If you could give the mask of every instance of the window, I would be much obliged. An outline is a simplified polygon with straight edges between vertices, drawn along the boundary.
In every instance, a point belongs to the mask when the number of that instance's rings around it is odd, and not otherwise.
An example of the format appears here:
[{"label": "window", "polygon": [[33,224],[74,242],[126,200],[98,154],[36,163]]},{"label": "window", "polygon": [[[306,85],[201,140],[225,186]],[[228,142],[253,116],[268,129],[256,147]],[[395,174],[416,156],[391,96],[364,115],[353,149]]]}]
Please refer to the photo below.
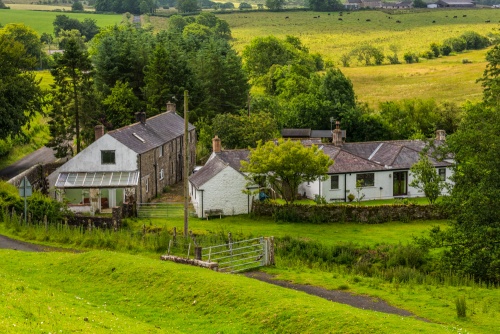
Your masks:
[{"label": "window", "polygon": [[158,147],[158,153],[159,157],[162,157],[163,155],[163,145],[162,145]]},{"label": "window", "polygon": [[339,176],[337,175],[332,175],[330,180],[331,182],[330,190],[331,189],[339,189]]},{"label": "window", "polygon": [[149,191],[149,178],[146,178],[145,186],[146,190],[146,193],[150,192]]},{"label": "window", "polygon": [[161,169],[160,172],[160,180],[163,180],[164,176],[164,169]]},{"label": "window", "polygon": [[101,164],[115,164],[115,151],[108,150],[105,150],[101,151]]},{"label": "window", "polygon": [[358,184],[362,187],[367,187],[374,186],[374,173],[365,173],[361,174],[357,174],[356,177],[356,186],[358,186]]},{"label": "window", "polygon": [[442,181],[445,181],[446,179],[446,168],[439,168],[438,171],[439,176]]}]

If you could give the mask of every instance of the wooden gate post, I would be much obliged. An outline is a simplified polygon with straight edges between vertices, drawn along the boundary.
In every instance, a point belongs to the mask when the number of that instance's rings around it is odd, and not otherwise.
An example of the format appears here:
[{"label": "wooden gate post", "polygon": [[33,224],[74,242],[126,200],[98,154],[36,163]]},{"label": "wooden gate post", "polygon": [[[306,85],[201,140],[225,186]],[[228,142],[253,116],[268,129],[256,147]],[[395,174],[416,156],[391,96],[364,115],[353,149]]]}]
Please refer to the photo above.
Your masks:
[{"label": "wooden gate post", "polygon": [[195,259],[198,260],[202,260],[202,247],[200,246],[195,246]]}]

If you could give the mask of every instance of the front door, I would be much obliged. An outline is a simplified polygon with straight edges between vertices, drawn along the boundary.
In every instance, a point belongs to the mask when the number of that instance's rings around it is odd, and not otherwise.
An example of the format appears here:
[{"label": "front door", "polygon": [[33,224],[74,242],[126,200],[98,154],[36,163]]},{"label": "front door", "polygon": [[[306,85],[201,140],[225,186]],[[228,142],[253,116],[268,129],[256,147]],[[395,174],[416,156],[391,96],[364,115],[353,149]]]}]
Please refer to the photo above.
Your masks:
[{"label": "front door", "polygon": [[402,171],[404,172],[394,172],[393,175],[393,196],[400,196],[407,195],[407,178],[408,172],[406,171]]}]

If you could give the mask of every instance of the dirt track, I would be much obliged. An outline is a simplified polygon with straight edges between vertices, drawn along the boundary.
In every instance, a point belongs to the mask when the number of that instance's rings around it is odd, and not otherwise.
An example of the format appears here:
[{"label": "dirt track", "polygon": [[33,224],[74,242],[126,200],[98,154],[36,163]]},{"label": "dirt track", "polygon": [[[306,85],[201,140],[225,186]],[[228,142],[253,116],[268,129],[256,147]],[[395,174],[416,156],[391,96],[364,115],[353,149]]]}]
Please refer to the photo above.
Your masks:
[{"label": "dirt track", "polygon": [[324,288],[313,286],[296,284],[281,280],[276,280],[273,276],[263,272],[256,271],[245,273],[245,276],[283,287],[300,291],[338,303],[346,304],[357,308],[391,314],[414,318],[426,322],[430,322],[429,320],[418,317],[406,310],[395,307],[382,300],[373,297],[361,296],[342,291],[334,290],[329,290]]}]

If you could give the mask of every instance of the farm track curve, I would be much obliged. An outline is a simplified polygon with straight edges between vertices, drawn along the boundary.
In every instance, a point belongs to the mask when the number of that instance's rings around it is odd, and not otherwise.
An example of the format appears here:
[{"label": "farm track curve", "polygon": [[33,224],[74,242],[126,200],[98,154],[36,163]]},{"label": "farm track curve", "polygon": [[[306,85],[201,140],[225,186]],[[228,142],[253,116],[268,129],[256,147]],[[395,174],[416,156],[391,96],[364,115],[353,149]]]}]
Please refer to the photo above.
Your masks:
[{"label": "farm track curve", "polygon": [[334,290],[330,290],[320,287],[308,285],[297,284],[282,280],[275,279],[272,275],[259,271],[254,271],[243,274],[247,277],[252,278],[271,284],[277,285],[286,288],[304,292],[311,295],[326,299],[333,302],[349,305],[357,308],[385,313],[398,315],[406,317],[411,317],[415,319],[430,323],[430,320],[416,316],[412,313],[406,310],[395,307],[380,299],[373,297],[354,295],[348,292]]}]

